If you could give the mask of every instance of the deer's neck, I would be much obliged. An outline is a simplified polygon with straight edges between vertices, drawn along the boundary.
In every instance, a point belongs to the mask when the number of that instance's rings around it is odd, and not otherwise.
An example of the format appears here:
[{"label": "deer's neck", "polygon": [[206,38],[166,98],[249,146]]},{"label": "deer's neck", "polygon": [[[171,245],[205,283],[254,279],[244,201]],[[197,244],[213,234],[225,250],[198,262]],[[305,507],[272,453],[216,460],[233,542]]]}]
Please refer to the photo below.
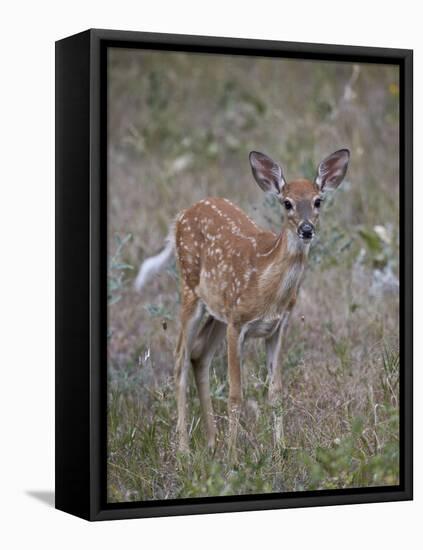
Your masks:
[{"label": "deer's neck", "polygon": [[288,307],[291,302],[295,300],[297,291],[301,281],[308,255],[310,245],[303,242],[295,233],[285,226],[280,233],[271,244],[267,251],[263,252],[261,257],[263,261],[259,286],[261,294],[265,300],[268,309],[277,313],[281,312]]}]

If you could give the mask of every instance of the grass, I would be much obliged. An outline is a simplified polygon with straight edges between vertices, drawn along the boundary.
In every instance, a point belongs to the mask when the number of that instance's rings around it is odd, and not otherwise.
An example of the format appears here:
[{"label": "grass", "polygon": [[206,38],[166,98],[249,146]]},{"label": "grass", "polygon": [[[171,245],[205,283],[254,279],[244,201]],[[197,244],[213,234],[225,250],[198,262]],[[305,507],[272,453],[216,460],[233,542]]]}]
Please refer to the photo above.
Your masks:
[{"label": "grass", "polygon": [[[191,419],[190,423],[191,451],[189,456],[178,454],[175,432],[176,408],[171,377],[156,387],[142,381],[150,379],[149,369],[155,364],[132,367],[133,373],[119,384],[112,383],[109,398],[109,496],[111,500],[141,500],[292,491],[396,484],[398,480],[398,410],[396,388],[398,381],[398,355],[392,351],[382,357],[382,368],[379,380],[372,377],[377,357],[362,365],[354,365],[354,373],[342,363],[343,350],[338,367],[310,370],[308,364],[296,364],[295,358],[298,353],[295,348],[288,353],[295,365],[287,368],[283,399],[284,445],[274,447],[269,420],[273,412],[266,400],[267,385],[264,375],[264,358],[259,350],[250,352],[247,370],[242,428],[238,444],[239,464],[235,468],[228,463],[226,442],[227,426],[227,390],[224,353],[214,363],[212,373],[212,394],[219,431],[217,448],[213,456],[207,450],[193,383],[190,387]],[[138,388],[149,387],[146,394],[140,395]],[[362,380],[358,388],[355,379]]]},{"label": "grass", "polygon": [[[108,498],[112,502],[387,485],[399,483],[398,190],[398,75],[395,67],[259,59],[206,57],[169,53],[148,53],[116,49],[109,57],[109,201]],[[345,146],[351,147],[352,161],[346,182],[325,202],[318,239],[311,250],[310,262],[283,348],[283,445],[274,447],[271,430],[272,411],[266,399],[267,389],[264,347],[260,341],[247,342],[243,367],[244,401],[236,469],[227,462],[227,386],[225,346],[216,355],[211,368],[212,398],[218,425],[218,443],[214,456],[207,453],[192,374],[189,393],[190,456],[178,455],[175,436],[176,412],[173,383],[173,356],[178,328],[178,275],[174,267],[153,281],[141,297],[132,292],[132,279],[141,260],[160,249],[171,219],[183,208],[208,195],[229,197],[264,226],[278,230],[281,210],[255,186],[248,164],[248,151],[258,148],[281,161],[288,179],[300,173],[311,178],[318,161],[328,153]]]}]

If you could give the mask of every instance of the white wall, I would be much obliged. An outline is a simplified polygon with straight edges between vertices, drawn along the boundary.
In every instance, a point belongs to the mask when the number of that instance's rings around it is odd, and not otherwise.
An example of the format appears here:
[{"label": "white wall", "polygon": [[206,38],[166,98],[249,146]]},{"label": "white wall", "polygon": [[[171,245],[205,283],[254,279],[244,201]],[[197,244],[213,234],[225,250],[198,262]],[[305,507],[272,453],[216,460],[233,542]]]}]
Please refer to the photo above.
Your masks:
[{"label": "white wall", "polygon": [[[416,547],[411,541],[421,539],[422,493],[422,407],[418,392],[422,387],[422,353],[417,341],[415,359],[415,409],[416,441],[415,502],[233,514],[90,524],[56,511],[27,492],[53,490],[54,428],[53,376],[54,372],[54,73],[54,40],[90,27],[244,37],[283,40],[415,48],[415,205],[423,204],[422,173],[418,152],[423,148],[421,128],[423,88],[422,75],[422,31],[417,2],[411,0],[375,2],[359,0],[349,3],[338,1],[290,2],[262,0],[258,2],[214,0],[208,3],[187,0],[142,2],[98,0],[75,0],[66,2],[38,0],[34,2],[4,2],[1,7],[0,58],[0,224],[1,290],[0,309],[1,337],[1,394],[0,539],[10,540],[3,548],[76,548],[98,543],[103,548],[135,547],[144,548],[225,548],[231,545],[248,548],[282,547],[343,548],[399,548],[400,544]],[[416,282],[422,277],[422,249],[416,232]],[[416,305],[422,305],[422,292],[416,284]],[[416,307],[416,342],[419,336],[420,313]]]}]

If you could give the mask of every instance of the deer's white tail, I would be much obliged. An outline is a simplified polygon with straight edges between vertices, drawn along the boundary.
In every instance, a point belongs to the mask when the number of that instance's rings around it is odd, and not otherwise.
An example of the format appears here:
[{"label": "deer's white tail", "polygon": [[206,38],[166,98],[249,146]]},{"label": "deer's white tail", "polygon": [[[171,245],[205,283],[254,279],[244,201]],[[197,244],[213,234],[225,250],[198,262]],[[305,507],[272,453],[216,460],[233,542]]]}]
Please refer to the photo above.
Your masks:
[{"label": "deer's white tail", "polygon": [[165,247],[161,251],[159,254],[148,258],[141,264],[138,274],[135,280],[134,287],[139,293],[145,285],[157,274],[167,267],[173,259],[175,254],[175,248],[174,225],[172,225],[171,229],[166,239]]}]

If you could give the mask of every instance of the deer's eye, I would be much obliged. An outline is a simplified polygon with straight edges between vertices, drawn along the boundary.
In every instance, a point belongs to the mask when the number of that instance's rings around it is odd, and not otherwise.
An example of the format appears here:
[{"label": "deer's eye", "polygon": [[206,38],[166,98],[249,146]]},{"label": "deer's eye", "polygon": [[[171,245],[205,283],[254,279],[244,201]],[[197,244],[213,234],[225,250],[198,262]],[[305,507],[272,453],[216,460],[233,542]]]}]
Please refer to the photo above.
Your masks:
[{"label": "deer's eye", "polygon": [[314,205],[316,209],[320,208],[321,204],[321,199],[317,198],[315,201]]},{"label": "deer's eye", "polygon": [[283,203],[286,210],[290,210],[292,209],[292,205],[290,201],[286,200],[285,199],[284,203]]}]

